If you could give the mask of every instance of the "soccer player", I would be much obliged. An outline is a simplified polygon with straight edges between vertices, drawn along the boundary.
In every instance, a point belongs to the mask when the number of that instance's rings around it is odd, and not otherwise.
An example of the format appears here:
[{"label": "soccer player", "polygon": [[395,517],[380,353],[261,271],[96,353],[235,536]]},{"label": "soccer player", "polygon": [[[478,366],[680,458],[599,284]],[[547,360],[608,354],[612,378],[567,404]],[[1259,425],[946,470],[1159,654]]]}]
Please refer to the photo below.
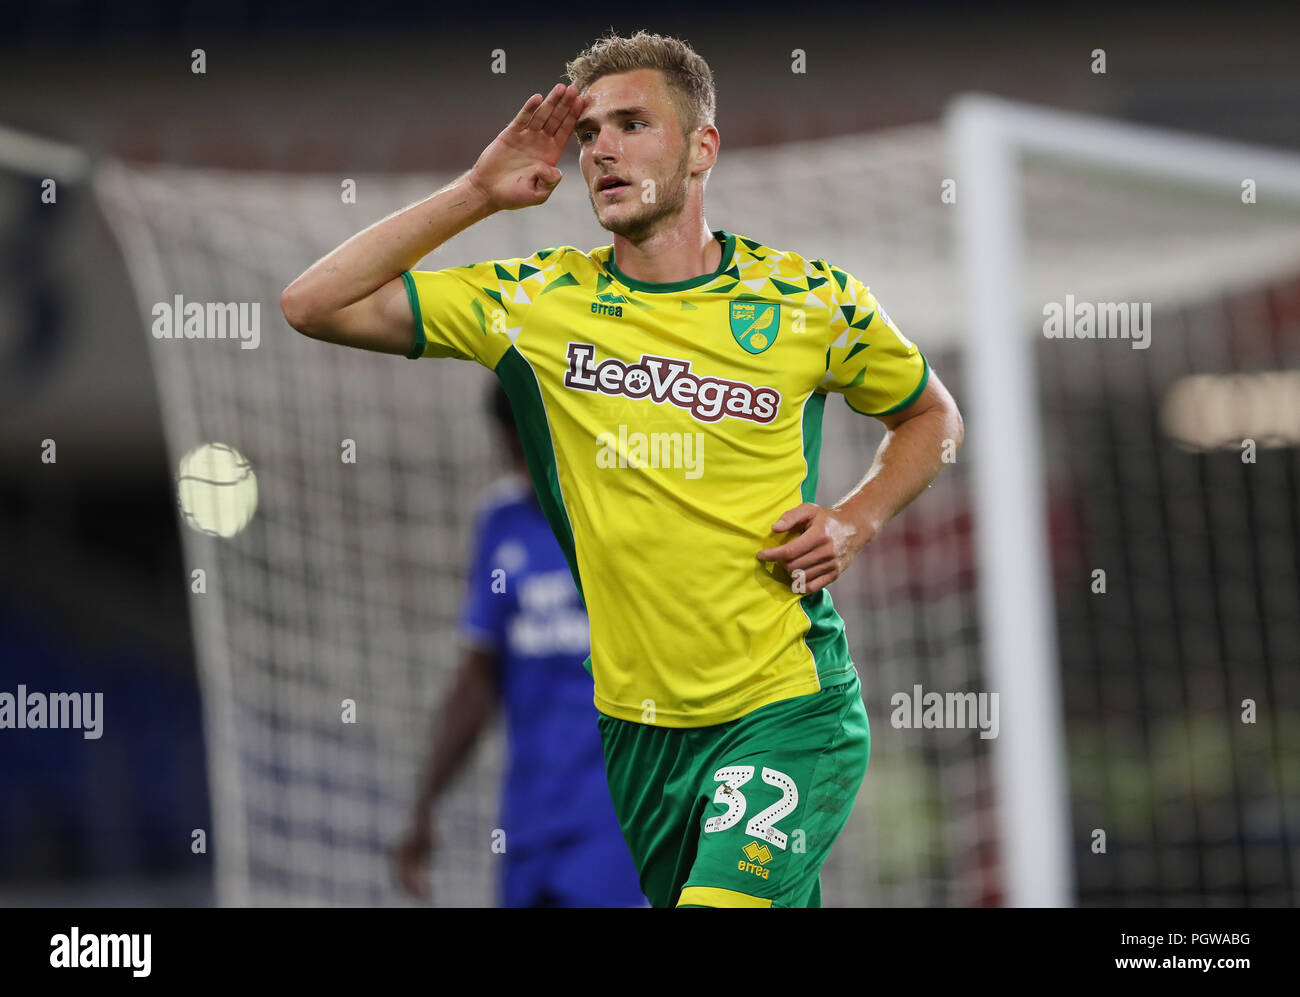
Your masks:
[{"label": "soccer player", "polygon": [[[571,83],[531,97],[464,175],[435,194],[359,233],[314,264],[281,294],[289,324],[318,340],[399,354],[475,360],[497,373],[517,414],[532,480],[589,612],[594,692],[612,800],[646,895],[654,906],[819,906],[821,867],[850,813],[869,760],[869,731],[858,678],[828,587],[886,523],[932,482],[964,432],[956,405],[929,365],[858,279],[826,259],[809,259],[766,243],[767,233],[708,228],[703,189],[720,150],[712,76],[705,60],[680,40],[642,33],[601,39],[567,66]],[[557,165],[571,136],[578,140],[580,173],[597,220],[614,243],[588,251],[561,245],[514,258],[428,272],[411,270],[434,248],[493,212],[541,205],[563,178]],[[830,392],[886,426],[884,438],[862,482],[833,507],[815,504],[822,413]]]},{"label": "soccer player", "polygon": [[461,666],[437,723],[411,823],[395,854],[396,871],[403,888],[416,897],[428,897],[426,865],[436,843],[436,802],[463,764],[498,699],[505,704],[509,759],[501,809],[505,848],[499,888],[500,905],[507,907],[590,907],[643,906],[645,902],[610,800],[589,677],[581,666],[588,653],[588,623],[566,562],[526,478],[523,451],[506,394],[498,384],[491,397],[491,412],[511,458],[513,476],[501,482],[479,514],[461,628],[465,643]]}]

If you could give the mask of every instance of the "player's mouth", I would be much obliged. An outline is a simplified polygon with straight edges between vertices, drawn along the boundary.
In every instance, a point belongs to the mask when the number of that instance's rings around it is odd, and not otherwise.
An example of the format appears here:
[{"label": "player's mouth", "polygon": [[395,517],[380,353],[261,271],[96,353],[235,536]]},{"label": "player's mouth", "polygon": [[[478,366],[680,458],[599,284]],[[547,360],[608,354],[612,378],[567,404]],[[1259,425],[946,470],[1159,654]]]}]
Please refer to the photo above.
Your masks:
[{"label": "player's mouth", "polygon": [[597,180],[596,185],[597,192],[614,196],[619,192],[630,187],[630,184],[622,178],[616,175],[607,175]]}]

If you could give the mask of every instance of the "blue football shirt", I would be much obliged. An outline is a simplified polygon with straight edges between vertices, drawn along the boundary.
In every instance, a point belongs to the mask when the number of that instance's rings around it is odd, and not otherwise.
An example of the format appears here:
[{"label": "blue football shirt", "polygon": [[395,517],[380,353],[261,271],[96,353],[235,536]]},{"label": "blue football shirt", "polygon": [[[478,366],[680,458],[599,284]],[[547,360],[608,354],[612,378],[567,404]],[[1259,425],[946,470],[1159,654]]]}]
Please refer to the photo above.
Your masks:
[{"label": "blue football shirt", "polygon": [[[566,561],[527,480],[516,477],[500,484],[480,513],[471,560],[471,576],[461,619],[462,633],[471,646],[497,652],[500,664],[499,687],[506,715],[508,739],[508,767],[502,799],[502,826],[506,831],[508,853],[516,856],[595,836],[623,841],[608,791],[591,677],[582,665],[589,652],[588,621]],[[632,873],[630,856],[625,867]]]}]

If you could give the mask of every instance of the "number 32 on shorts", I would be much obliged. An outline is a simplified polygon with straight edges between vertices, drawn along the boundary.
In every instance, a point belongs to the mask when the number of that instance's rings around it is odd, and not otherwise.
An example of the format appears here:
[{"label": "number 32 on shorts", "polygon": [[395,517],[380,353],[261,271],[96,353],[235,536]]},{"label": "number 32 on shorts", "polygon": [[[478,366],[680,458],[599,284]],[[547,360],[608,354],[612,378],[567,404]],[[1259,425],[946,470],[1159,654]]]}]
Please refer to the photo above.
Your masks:
[{"label": "number 32 on shorts", "polygon": [[[782,790],[782,796],[777,802],[751,817],[745,828],[746,834],[763,840],[780,849],[787,848],[787,835],[771,825],[789,814],[797,807],[799,796],[794,780],[783,772],[764,766],[761,773],[762,782]],[[745,814],[747,802],[740,788],[752,779],[755,769],[751,764],[719,767],[713,778],[722,784],[716,790],[713,802],[727,807],[726,813],[707,819],[704,826],[705,833],[724,831],[738,823]]]}]

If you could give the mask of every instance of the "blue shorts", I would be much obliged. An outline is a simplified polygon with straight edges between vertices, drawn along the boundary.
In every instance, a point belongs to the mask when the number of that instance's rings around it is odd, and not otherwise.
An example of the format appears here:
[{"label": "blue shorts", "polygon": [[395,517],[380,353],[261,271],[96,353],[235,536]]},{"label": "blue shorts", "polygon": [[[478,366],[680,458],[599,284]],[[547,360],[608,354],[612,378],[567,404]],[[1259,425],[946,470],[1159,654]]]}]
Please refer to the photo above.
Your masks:
[{"label": "blue shorts", "polygon": [[637,874],[625,842],[621,836],[599,835],[566,840],[550,848],[519,855],[507,852],[501,887],[502,907],[646,907],[647,901],[639,886]]}]

